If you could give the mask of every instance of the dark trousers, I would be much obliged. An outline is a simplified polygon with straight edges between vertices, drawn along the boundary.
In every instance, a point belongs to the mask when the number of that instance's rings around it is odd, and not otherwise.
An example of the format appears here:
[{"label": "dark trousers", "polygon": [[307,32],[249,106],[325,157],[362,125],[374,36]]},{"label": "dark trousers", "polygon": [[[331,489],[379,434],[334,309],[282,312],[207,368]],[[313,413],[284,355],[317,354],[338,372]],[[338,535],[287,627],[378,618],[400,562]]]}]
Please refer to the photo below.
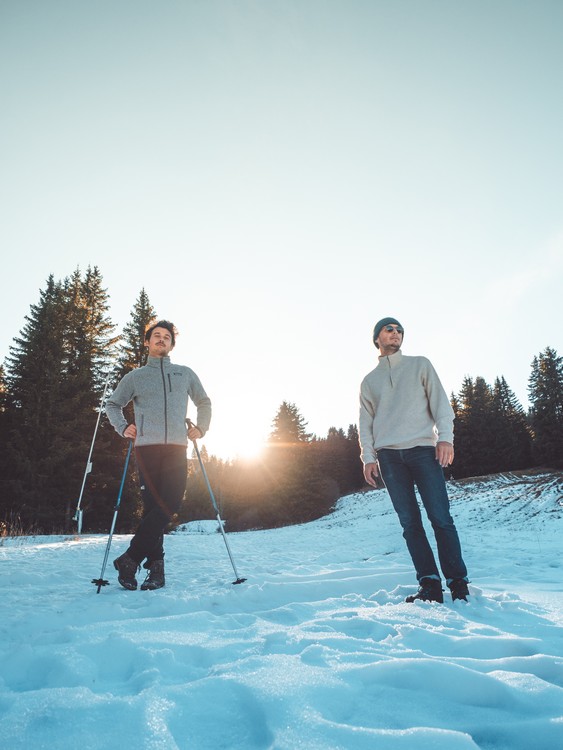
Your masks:
[{"label": "dark trousers", "polygon": [[146,557],[146,567],[152,562],[164,559],[163,538],[164,529],[178,511],[185,492],[187,476],[187,464],[186,447],[179,445],[151,445],[136,447],[135,453],[139,476],[143,503],[143,518],[131,542],[127,553],[139,566]]},{"label": "dark trousers", "polygon": [[403,529],[403,535],[415,567],[418,580],[428,577],[440,580],[440,576],[433,553],[423,527],[421,514],[415,493],[415,485],[432,526],[436,540],[441,569],[448,583],[455,578],[467,578],[467,573],[456,528],[450,512],[450,506],[443,471],[435,457],[435,447],[420,446],[408,449],[382,449],[378,451],[378,460],[381,474]]}]

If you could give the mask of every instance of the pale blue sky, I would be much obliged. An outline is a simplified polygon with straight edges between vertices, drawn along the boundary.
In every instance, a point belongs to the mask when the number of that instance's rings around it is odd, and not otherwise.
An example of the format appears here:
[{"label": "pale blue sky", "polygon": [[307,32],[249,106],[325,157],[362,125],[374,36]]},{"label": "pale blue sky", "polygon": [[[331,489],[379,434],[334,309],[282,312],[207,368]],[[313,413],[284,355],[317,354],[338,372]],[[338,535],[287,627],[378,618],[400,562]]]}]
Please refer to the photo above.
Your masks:
[{"label": "pale blue sky", "polygon": [[0,190],[2,255],[0,359],[4,357],[50,272],[58,279],[97,264],[110,294],[112,318],[122,329],[143,286],[160,315],[173,319],[181,333],[173,358],[196,369],[214,402],[214,422],[206,444],[219,453],[245,452],[266,436],[280,402],[293,401],[316,434],[357,421],[358,382],[377,362],[370,334],[376,319],[396,315],[406,328],[404,353],[430,356],[448,392],[459,390],[463,376],[504,377],[525,405],[531,359],[549,344],[563,354],[561,284],[563,276],[563,3],[559,1],[307,0],[205,2],[0,0]]}]

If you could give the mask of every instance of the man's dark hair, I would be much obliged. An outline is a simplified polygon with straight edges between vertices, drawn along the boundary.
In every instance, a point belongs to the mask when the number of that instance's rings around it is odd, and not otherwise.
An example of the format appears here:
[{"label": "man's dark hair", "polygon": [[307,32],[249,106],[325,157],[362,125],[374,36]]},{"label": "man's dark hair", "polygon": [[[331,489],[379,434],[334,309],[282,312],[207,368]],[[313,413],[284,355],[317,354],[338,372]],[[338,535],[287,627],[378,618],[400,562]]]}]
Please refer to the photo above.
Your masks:
[{"label": "man's dark hair", "polygon": [[169,331],[171,335],[172,346],[175,346],[175,338],[178,333],[177,329],[172,322],[165,320],[158,320],[160,321],[148,323],[149,324],[145,331],[145,341],[149,341],[152,334],[154,330],[158,327],[163,328]]}]

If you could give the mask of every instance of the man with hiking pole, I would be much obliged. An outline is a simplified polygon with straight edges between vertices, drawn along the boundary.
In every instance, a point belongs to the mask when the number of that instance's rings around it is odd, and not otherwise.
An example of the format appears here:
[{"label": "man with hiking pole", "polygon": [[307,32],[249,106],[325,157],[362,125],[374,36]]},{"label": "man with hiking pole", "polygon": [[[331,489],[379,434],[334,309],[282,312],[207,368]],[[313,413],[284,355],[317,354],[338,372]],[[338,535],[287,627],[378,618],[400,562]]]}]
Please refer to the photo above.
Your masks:
[{"label": "man with hiking pole", "polygon": [[[144,509],[143,517],[126,551],[114,561],[120,585],[129,590],[137,590],[136,573],[143,562],[148,574],[140,590],[153,590],[165,586],[163,535],[166,526],[178,511],[184,495],[187,477],[187,438],[194,440],[201,438],[208,430],[211,418],[211,403],[197,375],[188,367],[172,364],[169,355],[174,346],[177,333],[175,326],[167,320],[159,320],[145,331],[145,344],[149,350],[147,364],[126,374],[106,402],[106,414],[113,427],[122,437],[134,441],[135,451]],[[196,424],[185,427],[189,397],[197,408]],[[129,424],[123,414],[124,407],[131,401],[134,407],[135,423]]]}]

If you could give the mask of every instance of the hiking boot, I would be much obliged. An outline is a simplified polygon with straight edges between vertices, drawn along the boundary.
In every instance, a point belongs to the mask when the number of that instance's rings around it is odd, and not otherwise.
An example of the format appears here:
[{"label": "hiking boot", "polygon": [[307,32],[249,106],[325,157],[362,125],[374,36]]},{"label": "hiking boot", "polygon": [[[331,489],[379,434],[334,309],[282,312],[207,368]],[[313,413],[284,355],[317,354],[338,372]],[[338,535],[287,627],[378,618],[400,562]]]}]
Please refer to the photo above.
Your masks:
[{"label": "hiking boot", "polygon": [[113,561],[114,568],[118,571],[118,580],[122,587],[128,590],[136,590],[138,585],[135,577],[138,567],[137,563],[126,553],[125,553]]},{"label": "hiking boot", "polygon": [[164,564],[164,560],[156,560],[147,565],[149,572],[145,580],[141,586],[141,590],[153,590],[161,588],[165,586]]},{"label": "hiking boot", "polygon": [[423,577],[419,583],[419,589],[415,595],[406,596],[405,602],[411,603],[417,600],[426,601],[433,601],[443,603],[443,596],[441,583],[439,580],[427,577]]},{"label": "hiking boot", "polygon": [[447,585],[450,589],[453,601],[458,600],[463,600],[467,601],[469,593],[468,585],[466,579],[454,579]]}]

